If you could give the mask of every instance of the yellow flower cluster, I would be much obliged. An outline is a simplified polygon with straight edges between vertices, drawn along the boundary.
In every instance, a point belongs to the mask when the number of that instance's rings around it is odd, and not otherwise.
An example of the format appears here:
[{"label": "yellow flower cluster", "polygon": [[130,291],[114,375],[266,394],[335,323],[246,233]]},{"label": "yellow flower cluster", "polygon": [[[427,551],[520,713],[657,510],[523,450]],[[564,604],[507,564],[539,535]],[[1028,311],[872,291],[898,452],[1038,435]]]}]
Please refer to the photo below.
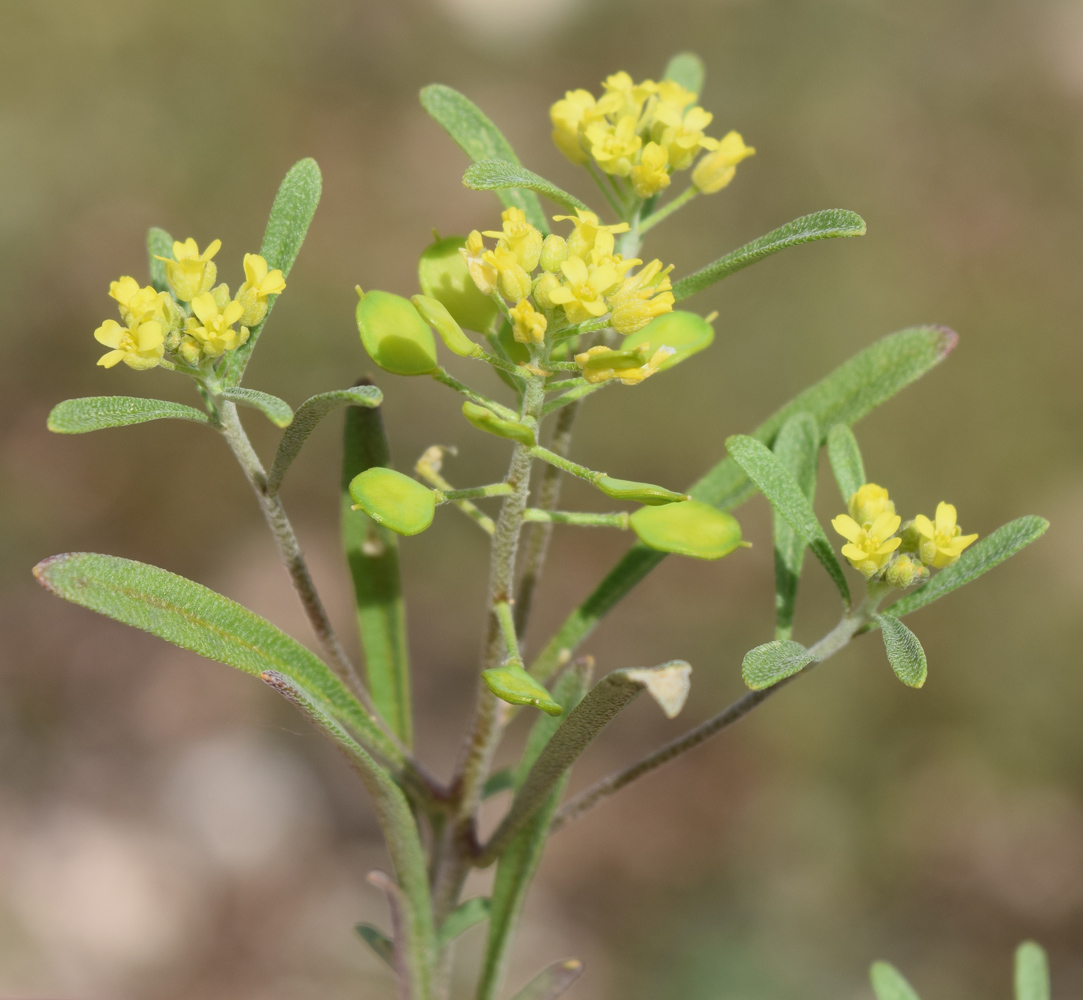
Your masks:
[{"label": "yellow flower cluster", "polygon": [[646,200],[669,186],[672,172],[688,169],[702,150],[707,152],[693,172],[693,184],[703,193],[713,193],[725,187],[733,178],[737,163],[756,152],[733,130],[720,141],[704,134],[714,116],[696,104],[698,95],[670,80],[634,82],[626,72],[615,73],[603,81],[603,95],[597,99],[585,89],[570,91],[550,108],[554,143],[571,162],[581,164],[595,163],[604,173],[629,179],[636,196]]},{"label": "yellow flower cluster", "polygon": [[955,506],[941,502],[937,507],[935,523],[920,513],[897,536],[901,523],[887,490],[874,483],[866,483],[848,499],[848,513],[833,518],[832,527],[848,541],[841,551],[843,556],[868,579],[880,574],[894,587],[904,588],[927,579],[929,568],[942,569],[954,563],[965,549],[978,538],[978,534],[962,535]]},{"label": "yellow flower cluster", "polygon": [[245,281],[232,299],[227,284],[214,285],[218,273],[213,259],[222,245],[216,239],[201,254],[194,239],[174,243],[172,258],[156,257],[164,263],[168,291],[158,291],[150,286],[141,287],[133,277],[125,276],[110,284],[110,295],[117,301],[123,325],[108,319],[94,332],[95,339],[110,349],[97,363],[109,369],[122,361],[133,369],[143,370],[178,361],[190,367],[197,367],[206,359],[215,359],[247,342],[250,329],[262,322],[268,312],[268,296],[280,294],[286,287],[281,270],[271,270],[262,256],[246,253],[244,260]]},{"label": "yellow flower cluster", "polygon": [[[622,335],[638,331],[655,317],[671,310],[674,302],[669,275],[671,269],[655,259],[643,267],[640,258],[626,259],[616,252],[614,234],[628,230],[628,224],[602,225],[593,213],[580,209],[575,216],[555,216],[556,221],[571,221],[573,229],[567,239],[553,233],[544,238],[519,209],[511,206],[502,213],[503,226],[500,231],[471,232],[461,252],[477,287],[486,296],[496,292],[514,304],[510,311],[515,339],[526,344],[542,344],[550,323],[556,322],[562,327],[611,315],[611,325]],[[497,238],[496,248],[486,248],[485,236]]]}]

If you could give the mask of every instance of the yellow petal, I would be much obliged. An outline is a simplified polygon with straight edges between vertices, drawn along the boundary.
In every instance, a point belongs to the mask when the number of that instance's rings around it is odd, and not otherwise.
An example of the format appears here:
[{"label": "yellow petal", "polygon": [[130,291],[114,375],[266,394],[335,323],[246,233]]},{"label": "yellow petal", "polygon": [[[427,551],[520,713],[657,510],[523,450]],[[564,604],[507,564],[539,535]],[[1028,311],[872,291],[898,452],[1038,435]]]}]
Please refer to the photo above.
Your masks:
[{"label": "yellow petal", "polygon": [[944,502],[938,504],[935,517],[935,527],[937,532],[949,535],[953,533],[957,522],[957,512],[954,506]]},{"label": "yellow petal", "polygon": [[125,352],[121,350],[114,350],[105,354],[97,361],[97,365],[107,368],[111,368],[123,360],[125,356]]},{"label": "yellow petal", "polygon": [[209,291],[198,295],[191,300],[191,306],[192,310],[202,323],[206,324],[213,319],[219,317],[219,311],[218,306],[213,296]]},{"label": "yellow petal", "polygon": [[125,332],[124,328],[113,320],[106,320],[101,326],[94,331],[94,337],[98,342],[107,347],[115,349],[119,348]]},{"label": "yellow petal", "polygon": [[880,538],[885,538],[895,533],[901,524],[901,517],[892,513],[885,512],[875,519],[870,529],[870,534]]},{"label": "yellow petal", "polygon": [[836,532],[851,542],[856,542],[858,538],[862,536],[862,529],[860,525],[848,515],[843,514],[836,517],[831,522],[833,527]]},{"label": "yellow petal", "polygon": [[935,531],[933,524],[925,515],[919,514],[914,517],[914,525],[921,535],[927,538],[932,539],[934,535]]}]

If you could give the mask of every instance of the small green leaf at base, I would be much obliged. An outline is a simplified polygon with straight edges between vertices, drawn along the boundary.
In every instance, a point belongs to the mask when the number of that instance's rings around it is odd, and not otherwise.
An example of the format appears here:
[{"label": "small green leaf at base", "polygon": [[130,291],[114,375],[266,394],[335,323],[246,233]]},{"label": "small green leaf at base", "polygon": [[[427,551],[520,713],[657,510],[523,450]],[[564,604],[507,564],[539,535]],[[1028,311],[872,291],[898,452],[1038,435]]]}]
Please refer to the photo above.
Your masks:
[{"label": "small green leaf at base", "polygon": [[245,388],[225,388],[220,394],[221,398],[228,400],[235,403],[259,410],[276,426],[280,428],[286,428],[292,423],[294,416],[292,408],[282,399],[267,393]]},{"label": "small green leaf at base", "polygon": [[78,434],[115,427],[129,426],[160,419],[180,419],[214,426],[210,417],[205,413],[188,406],[167,401],[125,396],[79,397],[64,401],[53,408],[48,417],[47,426],[51,432],[63,434]]},{"label": "small green leaf at base", "polygon": [[753,690],[764,690],[799,672],[817,659],[808,649],[796,642],[788,640],[775,640],[754,648],[745,655],[742,665],[742,676],[747,686]]},{"label": "small green leaf at base", "polygon": [[918,995],[908,982],[896,968],[887,962],[879,961],[872,964],[870,971],[870,980],[877,1000],[919,1000]]},{"label": "small green leaf at base", "polygon": [[706,504],[690,500],[661,506],[644,506],[631,515],[629,523],[641,541],[655,550],[707,560],[720,559],[741,546],[741,526],[734,517]]},{"label": "small green leaf at base", "polygon": [[927,679],[927,663],[924,651],[917,637],[900,621],[891,615],[883,614],[875,616],[880,627],[886,651],[892,668],[898,679],[912,688],[921,688]]},{"label": "small green leaf at base", "polygon": [[373,467],[354,477],[349,486],[349,493],[356,506],[378,523],[401,535],[415,535],[425,530],[432,524],[435,508],[435,495],[433,491],[405,475],[384,467]]},{"label": "small green leaf at base", "polygon": [[552,699],[547,689],[532,678],[519,664],[509,664],[483,671],[482,678],[487,686],[494,695],[502,700],[511,704],[535,707],[552,716],[559,716],[562,712],[561,706]]},{"label": "small green leaf at base", "polygon": [[1033,941],[1021,943],[1015,952],[1014,978],[1015,1000],[1050,1000],[1050,979],[1047,955],[1042,947]]},{"label": "small green leaf at base", "polygon": [[844,503],[848,503],[850,498],[866,481],[863,462],[856,439],[850,427],[845,424],[837,424],[830,428],[827,437],[827,449],[830,464]]},{"label": "small green leaf at base", "polygon": [[554,963],[540,973],[512,998],[512,1000],[556,1000],[566,992],[583,971],[583,964],[578,959],[569,959]]},{"label": "small green leaf at base", "polygon": [[572,211],[577,209],[588,210],[588,206],[574,195],[564,191],[544,178],[523,166],[500,159],[485,159],[476,162],[467,169],[462,178],[463,185],[472,190],[527,189],[543,195],[552,201]]},{"label": "small green leaf at base", "polygon": [[394,947],[392,942],[385,934],[375,927],[369,924],[359,923],[354,928],[356,933],[367,943],[374,953],[388,965],[394,968]]},{"label": "small green leaf at base", "polygon": [[474,897],[464,901],[449,914],[440,928],[437,935],[437,946],[441,948],[458,936],[484,920],[488,919],[491,907],[491,900],[486,897]]}]

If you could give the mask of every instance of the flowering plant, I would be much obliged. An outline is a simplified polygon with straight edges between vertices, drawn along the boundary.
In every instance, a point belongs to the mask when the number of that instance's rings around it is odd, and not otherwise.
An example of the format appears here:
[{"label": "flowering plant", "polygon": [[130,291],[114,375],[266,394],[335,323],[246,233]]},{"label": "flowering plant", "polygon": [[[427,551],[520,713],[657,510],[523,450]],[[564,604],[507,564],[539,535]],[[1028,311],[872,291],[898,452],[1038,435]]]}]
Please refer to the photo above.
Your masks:
[{"label": "flowering plant", "polygon": [[[444,476],[444,450],[428,448],[409,475],[392,468],[380,414],[381,392],[371,381],[314,395],[295,410],[284,400],[241,385],[245,369],[296,258],[320,197],[321,178],[312,159],[290,169],[273,204],[260,253],[243,256],[244,281],[234,296],[217,278],[218,240],[205,247],[150,230],[150,284],[125,276],[110,285],[122,323],[107,319],[93,334],[108,350],[98,364],[173,370],[193,380],[203,408],[138,397],[103,396],[65,401],[49,415],[51,430],[71,434],[174,417],[220,432],[251,485],[319,644],[321,656],[222,595],[160,568],[112,556],[71,552],[44,560],[34,570],[42,585],[70,600],[256,676],[294,703],[350,759],[370,794],[386,838],[392,872],[369,875],[389,900],[390,932],[359,925],[360,936],[392,966],[403,999],[427,1000],[448,995],[454,938],[474,924],[489,924],[477,998],[500,997],[515,924],[548,835],[636,779],[698,745],[865,632],[880,631],[894,674],[914,688],[927,680],[926,654],[902,618],[964,585],[1038,538],[1048,526],[1040,517],[1021,517],[985,536],[963,535],[949,503],[903,524],[886,489],[868,480],[852,425],[947,357],[957,337],[941,327],[919,326],[882,338],[783,406],[750,434],[730,437],[725,457],[687,491],[614,477],[570,458],[576,413],[589,397],[614,384],[632,386],[685,362],[712,344],[714,319],[676,307],[704,289],[778,251],[815,240],[861,236],[866,224],[852,212],[831,209],[802,217],[674,281],[672,265],[640,256],[645,234],[693,199],[725,190],[753,150],[735,130],[711,138],[712,115],[698,105],[703,65],[687,53],[674,58],[658,83],[618,73],[605,80],[601,96],[571,90],[550,109],[556,147],[591,174],[613,221],[522,165],[496,126],[464,96],[439,84],[422,90],[421,104],[473,160],[462,179],[467,188],[496,191],[505,208],[494,228],[439,239],[420,253],[417,295],[358,289],[357,325],[367,357],[389,375],[431,378],[463,396],[464,419],[511,450],[508,472],[500,482],[456,489]],[[564,802],[571,766],[614,717],[644,690],[670,718],[680,713],[690,690],[690,664],[677,660],[651,667],[622,666],[593,681],[594,658],[578,651],[602,617],[669,554],[715,561],[747,547],[732,511],[758,491],[771,503],[776,574],[776,635],[743,658],[747,695],[661,748]],[[438,781],[414,753],[409,652],[398,564],[398,538],[423,532],[446,505],[460,509],[491,550],[488,613],[475,707],[451,781]],[[324,608],[279,494],[283,479],[315,424],[340,406],[346,409],[342,488],[342,540],[357,599],[364,677],[346,652]],[[620,529],[636,536],[627,554],[529,662],[522,639],[555,525]],[[843,605],[837,626],[808,647],[792,639],[796,597],[806,549],[823,564]],[[856,578],[848,577],[813,509],[819,451],[825,446],[846,512],[832,520]],[[437,342],[453,354],[489,365],[508,386],[504,403],[479,392],[441,367]],[[538,712],[516,768],[493,771],[493,760],[511,719],[523,709]],[[558,497],[565,473],[583,479],[621,508],[607,512],[561,510]],[[238,405],[258,410],[284,432],[269,466],[257,455],[240,420]],[[517,996],[537,1000],[558,997],[581,970],[571,959],[548,967]],[[477,820],[482,799],[502,793],[511,799],[495,829],[483,835]],[[462,899],[468,873],[496,865],[487,896]],[[553,232],[538,195],[560,206]],[[682,192],[662,201],[685,170],[691,179]]]}]

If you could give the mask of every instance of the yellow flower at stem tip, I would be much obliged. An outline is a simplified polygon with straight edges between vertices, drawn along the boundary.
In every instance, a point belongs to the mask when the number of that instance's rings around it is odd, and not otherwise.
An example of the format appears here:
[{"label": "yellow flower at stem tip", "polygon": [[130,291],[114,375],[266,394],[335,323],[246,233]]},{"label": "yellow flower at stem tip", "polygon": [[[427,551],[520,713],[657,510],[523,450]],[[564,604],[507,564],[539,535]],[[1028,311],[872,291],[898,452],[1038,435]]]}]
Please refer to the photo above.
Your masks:
[{"label": "yellow flower at stem tip", "polygon": [[575,216],[565,215],[553,216],[554,221],[571,221],[574,228],[572,234],[566,239],[567,256],[575,256],[585,259],[596,247],[601,239],[606,252],[612,253],[613,243],[611,235],[628,231],[630,225],[625,222],[609,225],[601,225],[598,217],[595,213],[582,209],[577,209]]},{"label": "yellow flower at stem tip", "polygon": [[611,322],[614,329],[625,336],[643,328],[651,319],[671,311],[675,302],[669,277],[672,265],[663,268],[660,260],[655,259],[633,275],[626,278],[616,291],[607,296],[612,313]]},{"label": "yellow flower at stem tip", "polygon": [[481,235],[499,238],[498,246],[502,246],[514,253],[520,266],[527,272],[531,272],[537,267],[543,242],[542,233],[526,221],[525,212],[521,209],[513,206],[505,209],[501,216],[503,224],[501,231],[485,231]]},{"label": "yellow flower at stem tip", "polygon": [[574,356],[586,381],[593,384],[601,383],[617,377],[625,385],[637,384],[657,372],[662,362],[676,352],[674,348],[663,345],[647,358],[640,350],[622,351],[599,345]]},{"label": "yellow flower at stem tip", "polygon": [[697,106],[690,108],[684,112],[667,105],[659,105],[655,113],[656,120],[652,128],[651,138],[667,149],[671,170],[682,170],[690,166],[700,149],[715,150],[720,146],[718,140],[706,136],[703,131],[713,119],[712,114]]},{"label": "yellow flower at stem tip", "polygon": [[268,296],[282,293],[286,287],[283,274],[280,269],[270,270],[266,261],[262,256],[254,254],[245,254],[243,263],[246,279],[237,292],[237,299],[245,309],[241,319],[242,325],[251,328],[263,321],[268,311]]},{"label": "yellow flower at stem tip", "polygon": [[175,241],[173,245],[173,259],[158,256],[157,259],[165,263],[167,283],[180,301],[190,301],[198,295],[208,291],[214,284],[217,274],[216,266],[212,259],[221,247],[221,241],[215,239],[201,255],[195,239],[189,238],[184,242]]},{"label": "yellow flower at stem tip", "polygon": [[614,126],[604,121],[597,121],[587,125],[584,131],[584,140],[600,169],[607,173],[627,178],[633,168],[636,156],[642,145],[642,139],[636,132],[637,119],[630,114],[621,118]]},{"label": "yellow flower at stem tip", "polygon": [[472,230],[467,238],[466,243],[459,251],[466,263],[471,277],[479,291],[484,295],[489,296],[495,291],[499,276],[495,263],[490,258],[490,251],[486,250],[482,234],[476,230]]},{"label": "yellow flower at stem tip", "polygon": [[[214,291],[220,294],[205,292],[193,298],[191,305],[194,316],[188,319],[186,332],[199,343],[204,354],[209,357],[218,357],[227,351],[235,350],[248,340],[249,328],[242,326],[240,331],[233,329],[233,325],[243,317],[244,307],[240,302],[228,299],[228,289],[223,285]],[[225,296],[218,290],[225,289]]]},{"label": "yellow flower at stem tip", "polygon": [[153,368],[161,362],[164,351],[164,332],[160,321],[151,319],[143,322],[135,321],[133,325],[125,327],[112,320],[106,320],[94,333],[95,340],[111,349],[97,361],[98,366],[110,368],[122,361],[131,368],[141,370]]},{"label": "yellow flower at stem tip", "polygon": [[534,308],[528,299],[524,297],[515,307],[509,310],[513,325],[513,337],[517,342],[525,344],[540,344],[544,342],[548,319]]},{"label": "yellow flower at stem tip", "polygon": [[978,534],[962,535],[961,529],[957,523],[957,511],[953,505],[941,501],[937,507],[934,522],[924,515],[915,515],[914,524],[919,536],[919,554],[923,564],[939,569],[952,565],[966,548],[978,538]]},{"label": "yellow flower at stem tip", "polygon": [[566,92],[564,99],[554,103],[550,109],[550,117],[554,127],[552,137],[557,148],[573,163],[584,164],[590,160],[580,141],[580,126],[603,116],[603,112],[598,111],[595,99],[587,90],[579,89]]},{"label": "yellow flower at stem tip", "polygon": [[632,168],[630,178],[636,194],[641,198],[648,199],[670,185],[670,177],[667,169],[668,153],[665,148],[654,142],[649,142],[643,149],[639,163]]},{"label": "yellow flower at stem tip", "polygon": [[863,526],[847,514],[837,516],[832,522],[833,529],[849,541],[840,551],[850,564],[868,579],[884,568],[893,553],[903,541],[894,535],[901,523],[900,516],[885,511],[873,521]]},{"label": "yellow flower at stem tip", "polygon": [[848,499],[848,510],[850,517],[863,527],[867,527],[884,513],[896,514],[894,502],[890,500],[888,490],[874,483],[865,483]]},{"label": "yellow flower at stem tip", "polygon": [[693,171],[692,178],[693,185],[703,194],[715,193],[728,185],[735,175],[737,165],[746,158],[755,154],[755,148],[746,146],[740,134],[733,130],[724,136],[714,151],[702,158]]},{"label": "yellow flower at stem tip", "polygon": [[621,279],[620,273],[613,264],[607,263],[590,270],[581,257],[571,256],[560,266],[566,281],[547,295],[554,304],[563,305],[568,321],[573,324],[600,317],[609,311],[604,295],[615,287]]}]

